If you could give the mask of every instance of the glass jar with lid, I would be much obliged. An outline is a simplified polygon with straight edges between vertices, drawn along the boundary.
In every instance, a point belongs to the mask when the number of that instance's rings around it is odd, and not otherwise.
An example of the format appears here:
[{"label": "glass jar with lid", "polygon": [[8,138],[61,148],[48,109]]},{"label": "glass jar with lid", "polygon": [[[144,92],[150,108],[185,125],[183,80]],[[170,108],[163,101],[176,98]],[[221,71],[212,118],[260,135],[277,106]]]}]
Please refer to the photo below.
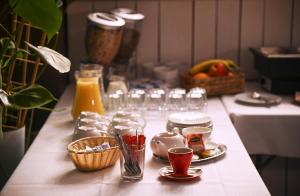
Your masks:
[{"label": "glass jar with lid", "polygon": [[105,114],[105,110],[103,102],[101,95],[101,88],[99,84],[99,81],[102,76],[102,73],[94,71],[86,70],[79,70],[81,71],[76,71],[75,75],[76,81],[76,88],[75,95],[73,103],[72,111],[71,113],[73,117],[73,119],[75,119],[79,116],[82,111],[86,111],[95,112],[101,115]]},{"label": "glass jar with lid", "polygon": [[125,8],[119,8],[111,11],[113,14],[125,20],[125,25],[123,29],[123,33],[121,42],[120,47],[116,56],[114,59],[114,65],[116,68],[118,74],[122,73],[122,74],[126,73],[125,74],[127,78],[131,78],[135,77],[136,73],[135,60],[136,62],[136,53],[135,53],[140,37],[140,33],[142,21],[143,20],[145,16],[141,13],[139,13],[131,9]]},{"label": "glass jar with lid", "polygon": [[132,56],[136,48],[139,41],[140,36],[140,32],[141,22],[144,18],[144,15],[135,11],[131,9],[125,8],[117,8],[119,9],[112,10],[112,13],[117,16],[124,19],[125,20],[125,24],[124,28],[121,42],[120,47],[115,59],[116,62],[125,63],[129,60]]},{"label": "glass jar with lid", "polygon": [[97,12],[95,13],[90,13],[88,16],[88,20],[85,41],[86,45],[86,49],[89,61],[95,63],[101,64],[105,66],[109,65],[117,53],[119,48],[122,36],[122,28],[126,22],[121,18],[112,14],[106,13]]}]

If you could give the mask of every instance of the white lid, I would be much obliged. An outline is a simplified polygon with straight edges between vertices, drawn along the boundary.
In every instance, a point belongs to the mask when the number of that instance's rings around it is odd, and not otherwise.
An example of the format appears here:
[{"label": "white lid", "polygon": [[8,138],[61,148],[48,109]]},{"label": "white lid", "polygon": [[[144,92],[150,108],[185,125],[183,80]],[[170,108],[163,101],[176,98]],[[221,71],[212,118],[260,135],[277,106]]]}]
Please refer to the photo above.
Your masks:
[{"label": "white lid", "polygon": [[93,24],[97,26],[109,29],[116,29],[121,27],[125,25],[125,20],[119,17],[112,14],[99,12],[95,12],[97,13],[92,13],[88,14],[88,20]]},{"label": "white lid", "polygon": [[112,13],[119,17],[120,17],[126,20],[133,21],[139,21],[144,19],[146,17],[143,14],[135,12],[134,10],[126,8],[118,8],[114,10],[113,9]]}]

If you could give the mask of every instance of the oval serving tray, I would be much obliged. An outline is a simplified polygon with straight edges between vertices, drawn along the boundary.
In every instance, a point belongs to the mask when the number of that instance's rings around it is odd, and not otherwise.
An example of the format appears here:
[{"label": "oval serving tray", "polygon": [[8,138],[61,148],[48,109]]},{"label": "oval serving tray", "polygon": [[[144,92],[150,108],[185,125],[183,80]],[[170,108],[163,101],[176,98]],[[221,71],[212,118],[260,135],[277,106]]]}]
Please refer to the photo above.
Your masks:
[{"label": "oval serving tray", "polygon": [[[197,163],[199,163],[210,160],[217,158],[223,155],[227,150],[227,149],[226,145],[222,144],[217,144],[217,146],[215,150],[216,150],[215,154],[211,156],[203,158],[198,156],[199,155],[194,155],[192,160],[192,164]],[[168,158],[160,157],[154,154],[153,153],[154,158],[163,162],[168,163],[169,163],[169,162]]]}]

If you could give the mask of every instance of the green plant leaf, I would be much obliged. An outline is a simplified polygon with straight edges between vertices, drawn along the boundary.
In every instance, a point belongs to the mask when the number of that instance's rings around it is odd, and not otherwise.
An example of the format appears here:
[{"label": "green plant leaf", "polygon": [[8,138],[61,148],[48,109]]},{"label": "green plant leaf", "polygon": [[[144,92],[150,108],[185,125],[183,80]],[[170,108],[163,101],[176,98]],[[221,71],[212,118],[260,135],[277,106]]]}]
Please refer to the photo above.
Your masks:
[{"label": "green plant leaf", "polygon": [[10,105],[8,98],[8,94],[2,89],[0,89],[0,97],[1,105],[7,106],[11,106]]},{"label": "green plant leaf", "polygon": [[17,33],[15,32],[11,33],[5,28],[7,27],[5,27],[1,24],[0,23],[0,27],[4,32],[10,39],[10,40],[14,41],[14,35]]},{"label": "green plant leaf", "polygon": [[9,38],[11,37],[4,37],[0,39],[0,59],[3,64],[4,57],[3,57],[7,52],[11,50],[15,50],[15,46],[14,42]]},{"label": "green plant leaf", "polygon": [[21,58],[22,59],[24,55],[23,55],[25,50],[17,50],[16,54],[16,58]]},{"label": "green plant leaf", "polygon": [[40,85],[33,85],[14,94],[8,96],[8,99],[12,107],[16,108],[17,109],[31,109],[38,108],[52,101],[57,100],[47,89]]},{"label": "green plant leaf", "polygon": [[11,37],[4,37],[0,39],[0,42],[1,48],[6,49],[7,48],[11,48],[9,49],[15,48],[15,44],[14,43],[10,38]]},{"label": "green plant leaf", "polygon": [[55,0],[55,2],[58,7],[62,7],[63,3],[63,1],[61,0]]},{"label": "green plant leaf", "polygon": [[3,64],[1,68],[4,69],[10,65],[14,60],[14,59],[15,58],[11,57],[7,59],[6,59]]},{"label": "green plant leaf", "polygon": [[69,72],[70,70],[71,63],[70,60],[59,53],[49,48],[41,46],[36,47],[31,44],[27,42],[24,42],[33,50],[49,65],[50,65],[61,73]]},{"label": "green plant leaf", "polygon": [[9,0],[10,5],[13,9],[14,12],[19,16],[20,16],[29,21],[35,26],[36,26],[40,28],[47,33],[49,42],[56,32],[58,32],[61,26],[62,20],[62,14],[61,12],[57,6],[54,0]]}]

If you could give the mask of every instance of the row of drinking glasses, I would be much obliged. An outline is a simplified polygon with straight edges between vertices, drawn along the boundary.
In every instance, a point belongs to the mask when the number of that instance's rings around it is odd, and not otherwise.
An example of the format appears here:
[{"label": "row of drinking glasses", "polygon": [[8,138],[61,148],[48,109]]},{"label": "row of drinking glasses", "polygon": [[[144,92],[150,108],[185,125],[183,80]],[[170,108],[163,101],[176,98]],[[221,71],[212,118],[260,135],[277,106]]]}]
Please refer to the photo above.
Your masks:
[{"label": "row of drinking glasses", "polygon": [[168,91],[162,89],[154,88],[147,91],[140,89],[132,89],[126,94],[119,90],[109,92],[108,97],[108,111],[116,111],[122,109],[127,109],[135,111],[197,111],[206,112],[207,102],[206,90],[199,87],[195,87],[186,92],[186,90],[181,88],[175,88]]}]

